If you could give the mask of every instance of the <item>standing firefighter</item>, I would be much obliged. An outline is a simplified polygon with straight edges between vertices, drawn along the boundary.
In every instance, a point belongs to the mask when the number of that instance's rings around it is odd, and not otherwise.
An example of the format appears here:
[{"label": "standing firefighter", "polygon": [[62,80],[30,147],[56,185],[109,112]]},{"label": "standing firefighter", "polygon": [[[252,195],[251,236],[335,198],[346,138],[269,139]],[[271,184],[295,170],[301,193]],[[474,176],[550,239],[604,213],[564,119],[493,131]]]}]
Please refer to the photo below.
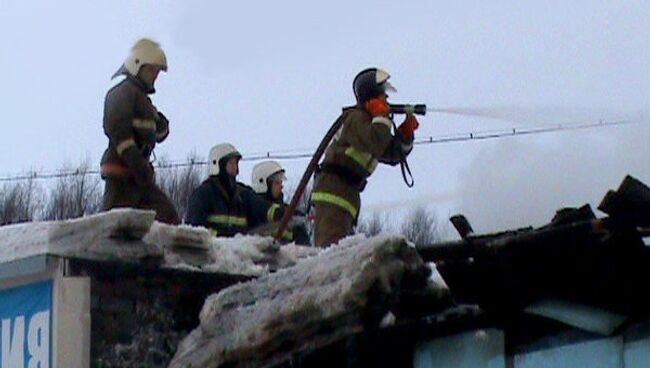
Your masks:
[{"label": "standing firefighter", "polygon": [[232,144],[224,143],[213,147],[209,153],[208,172],[209,176],[190,196],[188,212],[186,219],[186,223],[197,226],[203,226],[209,229],[213,235],[229,237],[239,233],[246,233],[252,226],[278,220],[284,213],[283,209],[273,210],[270,202],[257,198],[252,189],[237,181],[237,176],[239,172],[239,161],[242,156]]},{"label": "standing firefighter", "polygon": [[412,149],[414,134],[419,125],[415,117],[409,113],[394,135],[390,132],[395,125],[391,119],[389,106],[387,102],[387,91],[397,92],[388,81],[390,75],[381,69],[369,68],[360,72],[353,81],[353,88],[357,102],[356,106],[344,109],[342,116],[343,121],[341,129],[329,147],[316,177],[311,199],[315,209],[315,245],[322,247],[327,246],[352,233],[353,227],[357,220],[360,207],[360,193],[364,188],[368,178],[380,162],[394,166],[403,161]]},{"label": "standing firefighter", "polygon": [[113,77],[124,75],[125,79],[109,90],[105,99],[103,125],[105,133],[109,139],[109,144],[101,159],[101,174],[106,183],[102,209],[106,210],[117,207],[129,207],[156,210],[156,220],[172,224],[179,224],[179,219],[176,210],[166,195],[156,186],[154,171],[149,160],[155,146],[166,138],[169,132],[169,123],[165,116],[156,109],[147,95],[155,93],[154,84],[159,72],[167,70],[166,56],[158,44],[148,39],[141,39],[135,43],[123,64]]}]

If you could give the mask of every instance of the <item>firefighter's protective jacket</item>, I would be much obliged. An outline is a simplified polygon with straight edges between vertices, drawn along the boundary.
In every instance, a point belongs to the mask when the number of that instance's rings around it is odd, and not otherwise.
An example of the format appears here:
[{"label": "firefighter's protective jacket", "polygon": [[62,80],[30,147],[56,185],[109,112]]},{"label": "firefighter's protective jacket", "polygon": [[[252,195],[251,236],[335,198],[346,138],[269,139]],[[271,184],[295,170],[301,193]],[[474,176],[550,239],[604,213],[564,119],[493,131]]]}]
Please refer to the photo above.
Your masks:
[{"label": "firefighter's protective jacket", "polygon": [[[305,215],[296,210],[294,219],[302,219],[302,221],[292,224],[290,223],[287,229],[282,236],[282,241],[287,242],[294,242],[301,245],[309,245],[310,243],[309,234],[305,222]],[[256,193],[257,197],[263,202],[259,203],[270,203],[270,206],[267,212],[267,218],[277,218],[276,212],[281,212],[283,215],[289,205],[283,202],[283,197],[276,199],[271,196],[269,192],[260,194]],[[261,234],[269,236],[275,235],[279,223],[274,224],[274,226],[267,227]],[[256,224],[253,226],[259,226],[264,224]]]},{"label": "firefighter's protective jacket", "polygon": [[328,148],[319,172],[316,177],[313,191],[311,195],[312,202],[321,202],[333,204],[343,209],[356,220],[360,206],[360,193],[365,186],[366,181],[376,168],[379,162],[393,166],[398,164],[412,151],[413,139],[406,140],[397,132],[394,136],[392,132],[394,125],[393,121],[387,117],[381,116],[373,117],[364,109],[358,106],[344,110],[340,119],[343,119],[342,127]]},{"label": "firefighter's protective jacket", "polygon": [[214,236],[233,236],[238,233],[245,233],[254,225],[279,220],[284,212],[274,207],[268,202],[258,198],[251,188],[238,182],[230,191],[227,184],[217,175],[213,175],[204,181],[192,194],[190,198],[188,212],[186,218],[186,223],[197,226],[203,226],[209,229]]},{"label": "firefighter's protective jacket", "polygon": [[103,124],[104,131],[109,139],[109,144],[103,155],[101,162],[102,173],[104,177],[129,175],[134,178],[139,185],[149,185],[153,180],[153,172],[149,164],[149,160],[156,143],[162,142],[169,134],[168,120],[157,111],[147,94],[149,89],[138,79],[128,75],[126,78],[109,90],[106,96],[105,101]]}]

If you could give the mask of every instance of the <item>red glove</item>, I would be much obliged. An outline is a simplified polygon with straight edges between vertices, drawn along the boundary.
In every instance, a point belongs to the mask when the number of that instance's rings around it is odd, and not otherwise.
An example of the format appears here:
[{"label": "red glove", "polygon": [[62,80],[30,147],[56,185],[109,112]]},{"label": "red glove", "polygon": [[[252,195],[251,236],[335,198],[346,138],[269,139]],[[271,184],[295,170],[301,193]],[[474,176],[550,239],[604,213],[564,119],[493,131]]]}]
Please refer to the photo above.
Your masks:
[{"label": "red glove", "polygon": [[390,113],[390,109],[385,99],[386,98],[372,98],[366,102],[364,107],[370,114],[370,115],[374,117],[379,116],[386,116]]},{"label": "red glove", "polygon": [[414,131],[418,129],[419,124],[415,116],[411,114],[407,116],[402,124],[398,128],[398,130],[404,138],[408,140],[412,140],[414,136]]}]

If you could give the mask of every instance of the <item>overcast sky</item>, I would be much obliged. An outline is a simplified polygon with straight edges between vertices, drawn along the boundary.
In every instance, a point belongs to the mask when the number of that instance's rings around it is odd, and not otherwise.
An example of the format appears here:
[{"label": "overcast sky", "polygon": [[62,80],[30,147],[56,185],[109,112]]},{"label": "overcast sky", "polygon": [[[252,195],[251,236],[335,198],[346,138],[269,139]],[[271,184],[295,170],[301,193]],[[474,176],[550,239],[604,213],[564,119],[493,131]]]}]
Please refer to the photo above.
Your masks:
[{"label": "overcast sky", "polygon": [[[180,161],[193,151],[204,157],[212,145],[228,140],[245,153],[273,150],[315,147],[342,107],[354,103],[350,81],[360,69],[376,65],[389,71],[399,92],[391,97],[393,102],[423,102],[436,107],[481,107],[512,114],[517,122],[434,114],[422,118],[419,136],[424,136],[629,116],[637,117],[650,106],[650,5],[643,1],[457,1],[449,2],[389,1],[266,2],[162,1],[73,1],[45,2],[0,0],[0,107],[3,131],[0,135],[0,172],[3,176],[31,170],[55,170],[63,164],[88,158],[97,164],[107,142],[101,126],[104,93],[115,83],[109,77],[120,66],[133,42],[144,35],[160,42],[167,54],[170,71],[159,78],[154,103],[171,121],[171,136],[155,150],[158,156]],[[365,212],[381,209],[397,210],[424,203],[444,216],[464,212],[479,232],[546,223],[557,208],[592,203],[595,207],[608,189],[617,187],[627,172],[650,184],[648,141],[650,130],[646,122],[636,125],[476,142],[418,146],[410,160],[417,187],[407,190],[397,169],[381,168],[372,177],[362,200]],[[298,181],[308,160],[285,162],[290,180]],[[248,182],[252,163],[242,163],[242,181]]]}]

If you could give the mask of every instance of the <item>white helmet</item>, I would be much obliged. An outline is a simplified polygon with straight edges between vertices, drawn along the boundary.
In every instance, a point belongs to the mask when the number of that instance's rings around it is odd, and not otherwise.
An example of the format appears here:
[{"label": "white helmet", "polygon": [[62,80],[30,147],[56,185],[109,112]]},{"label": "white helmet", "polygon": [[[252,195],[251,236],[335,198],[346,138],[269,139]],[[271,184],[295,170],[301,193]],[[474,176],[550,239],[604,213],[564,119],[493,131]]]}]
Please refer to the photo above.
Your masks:
[{"label": "white helmet", "polygon": [[251,185],[255,192],[259,194],[263,194],[267,192],[268,188],[267,183],[268,178],[275,174],[281,173],[283,180],[287,178],[284,175],[285,171],[280,164],[275,161],[265,161],[257,164],[253,167],[251,181]]},{"label": "white helmet", "polygon": [[167,60],[164,52],[158,43],[146,38],[142,38],[135,43],[123,64],[113,76],[113,78],[121,74],[129,74],[134,77],[138,75],[140,68],[144,65],[152,65],[159,66],[163,71],[167,71]]},{"label": "white helmet", "polygon": [[219,161],[226,157],[236,157],[241,158],[242,156],[238,150],[231,144],[227,143],[223,143],[215,146],[211,149],[209,154],[208,171],[208,176],[218,175],[220,170],[219,167]]}]

